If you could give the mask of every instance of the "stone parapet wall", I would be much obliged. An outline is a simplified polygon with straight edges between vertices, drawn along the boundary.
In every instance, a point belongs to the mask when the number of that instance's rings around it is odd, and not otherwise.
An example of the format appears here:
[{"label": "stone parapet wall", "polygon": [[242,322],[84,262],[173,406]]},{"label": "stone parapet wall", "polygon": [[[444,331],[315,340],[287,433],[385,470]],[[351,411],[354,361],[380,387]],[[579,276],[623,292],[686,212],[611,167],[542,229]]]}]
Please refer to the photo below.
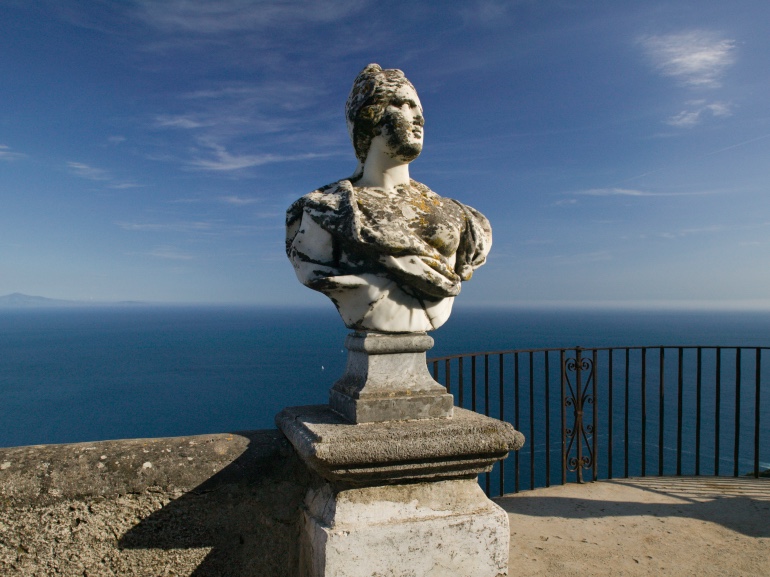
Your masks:
[{"label": "stone parapet wall", "polygon": [[277,431],[255,431],[238,433],[169,438],[122,440],[62,445],[44,445],[0,449],[0,575],[65,575],[80,576],[111,575],[280,576],[297,574],[298,513],[308,484],[307,473],[283,435]]}]

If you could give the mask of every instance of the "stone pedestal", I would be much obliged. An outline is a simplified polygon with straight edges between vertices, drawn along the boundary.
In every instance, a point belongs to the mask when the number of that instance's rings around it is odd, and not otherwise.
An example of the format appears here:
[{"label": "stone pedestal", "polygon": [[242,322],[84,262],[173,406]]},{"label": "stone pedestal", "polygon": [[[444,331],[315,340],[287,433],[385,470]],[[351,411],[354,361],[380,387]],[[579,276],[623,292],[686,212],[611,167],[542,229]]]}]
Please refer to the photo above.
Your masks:
[{"label": "stone pedestal", "polygon": [[309,492],[305,504],[300,555],[300,572],[303,577],[369,577],[373,576],[496,577],[507,573],[509,538],[508,518],[505,511],[485,497],[474,478],[426,483],[391,485],[349,489],[336,492],[329,483]]},{"label": "stone pedestal", "polygon": [[331,387],[329,404],[331,408],[353,423],[381,422],[395,420],[451,417],[453,409],[453,396],[430,376],[426,363],[426,353],[433,345],[433,339],[425,333],[392,334],[357,332],[347,336],[345,345],[349,352],[345,374]]},{"label": "stone pedestal", "polygon": [[430,576],[440,577],[496,577],[507,574],[509,531],[507,514],[484,495],[476,481],[477,474],[491,470],[493,463],[522,446],[525,438],[509,424],[456,407],[452,418],[444,418],[352,424],[326,405],[286,408],[275,419],[308,468],[316,474],[316,482],[306,493],[301,542],[301,575],[313,577]]}]

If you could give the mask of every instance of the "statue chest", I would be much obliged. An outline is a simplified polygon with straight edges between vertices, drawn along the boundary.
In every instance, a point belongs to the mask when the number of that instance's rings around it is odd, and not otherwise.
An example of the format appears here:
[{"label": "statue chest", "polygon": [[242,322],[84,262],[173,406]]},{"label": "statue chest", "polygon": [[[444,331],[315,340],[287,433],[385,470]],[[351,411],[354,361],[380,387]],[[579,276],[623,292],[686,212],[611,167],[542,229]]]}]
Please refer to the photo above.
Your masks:
[{"label": "statue chest", "polygon": [[376,227],[380,232],[390,237],[397,244],[409,244],[407,238],[416,239],[432,247],[446,257],[453,255],[459,246],[461,233],[464,228],[464,215],[458,206],[450,200],[441,198],[433,192],[425,193],[410,187],[390,193],[358,194],[358,207],[368,226]]}]

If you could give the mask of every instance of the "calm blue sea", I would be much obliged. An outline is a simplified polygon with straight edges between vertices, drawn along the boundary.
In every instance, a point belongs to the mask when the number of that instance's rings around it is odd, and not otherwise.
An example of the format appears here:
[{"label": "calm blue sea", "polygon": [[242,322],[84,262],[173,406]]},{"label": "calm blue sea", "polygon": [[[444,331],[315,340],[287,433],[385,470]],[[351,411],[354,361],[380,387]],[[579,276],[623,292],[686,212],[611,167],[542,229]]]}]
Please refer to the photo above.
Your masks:
[{"label": "calm blue sea", "polygon": [[[343,373],[346,355],[343,344],[347,331],[334,310],[270,310],[253,308],[175,307],[160,308],[140,306],[110,309],[100,308],[0,310],[0,446],[88,441],[105,439],[183,435],[265,428],[272,428],[274,415],[285,406],[326,403],[329,386]],[[770,345],[770,313],[626,312],[501,310],[459,310],[445,326],[431,334],[437,343],[429,356],[489,350],[542,347],[661,345]]]}]

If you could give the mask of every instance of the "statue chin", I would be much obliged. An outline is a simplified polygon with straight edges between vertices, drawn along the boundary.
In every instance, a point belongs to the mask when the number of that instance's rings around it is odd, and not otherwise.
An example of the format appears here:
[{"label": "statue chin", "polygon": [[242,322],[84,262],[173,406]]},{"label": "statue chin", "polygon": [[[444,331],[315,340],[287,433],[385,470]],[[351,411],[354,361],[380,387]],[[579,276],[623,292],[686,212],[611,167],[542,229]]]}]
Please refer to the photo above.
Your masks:
[{"label": "statue chin", "polygon": [[451,314],[454,297],[449,297],[431,300],[415,297],[407,293],[395,282],[385,277],[374,274],[360,275],[361,284],[336,284],[333,278],[326,279],[326,285],[321,291],[333,301],[343,321],[348,328],[358,331],[369,331],[387,333],[425,332],[436,329],[443,325]]}]

